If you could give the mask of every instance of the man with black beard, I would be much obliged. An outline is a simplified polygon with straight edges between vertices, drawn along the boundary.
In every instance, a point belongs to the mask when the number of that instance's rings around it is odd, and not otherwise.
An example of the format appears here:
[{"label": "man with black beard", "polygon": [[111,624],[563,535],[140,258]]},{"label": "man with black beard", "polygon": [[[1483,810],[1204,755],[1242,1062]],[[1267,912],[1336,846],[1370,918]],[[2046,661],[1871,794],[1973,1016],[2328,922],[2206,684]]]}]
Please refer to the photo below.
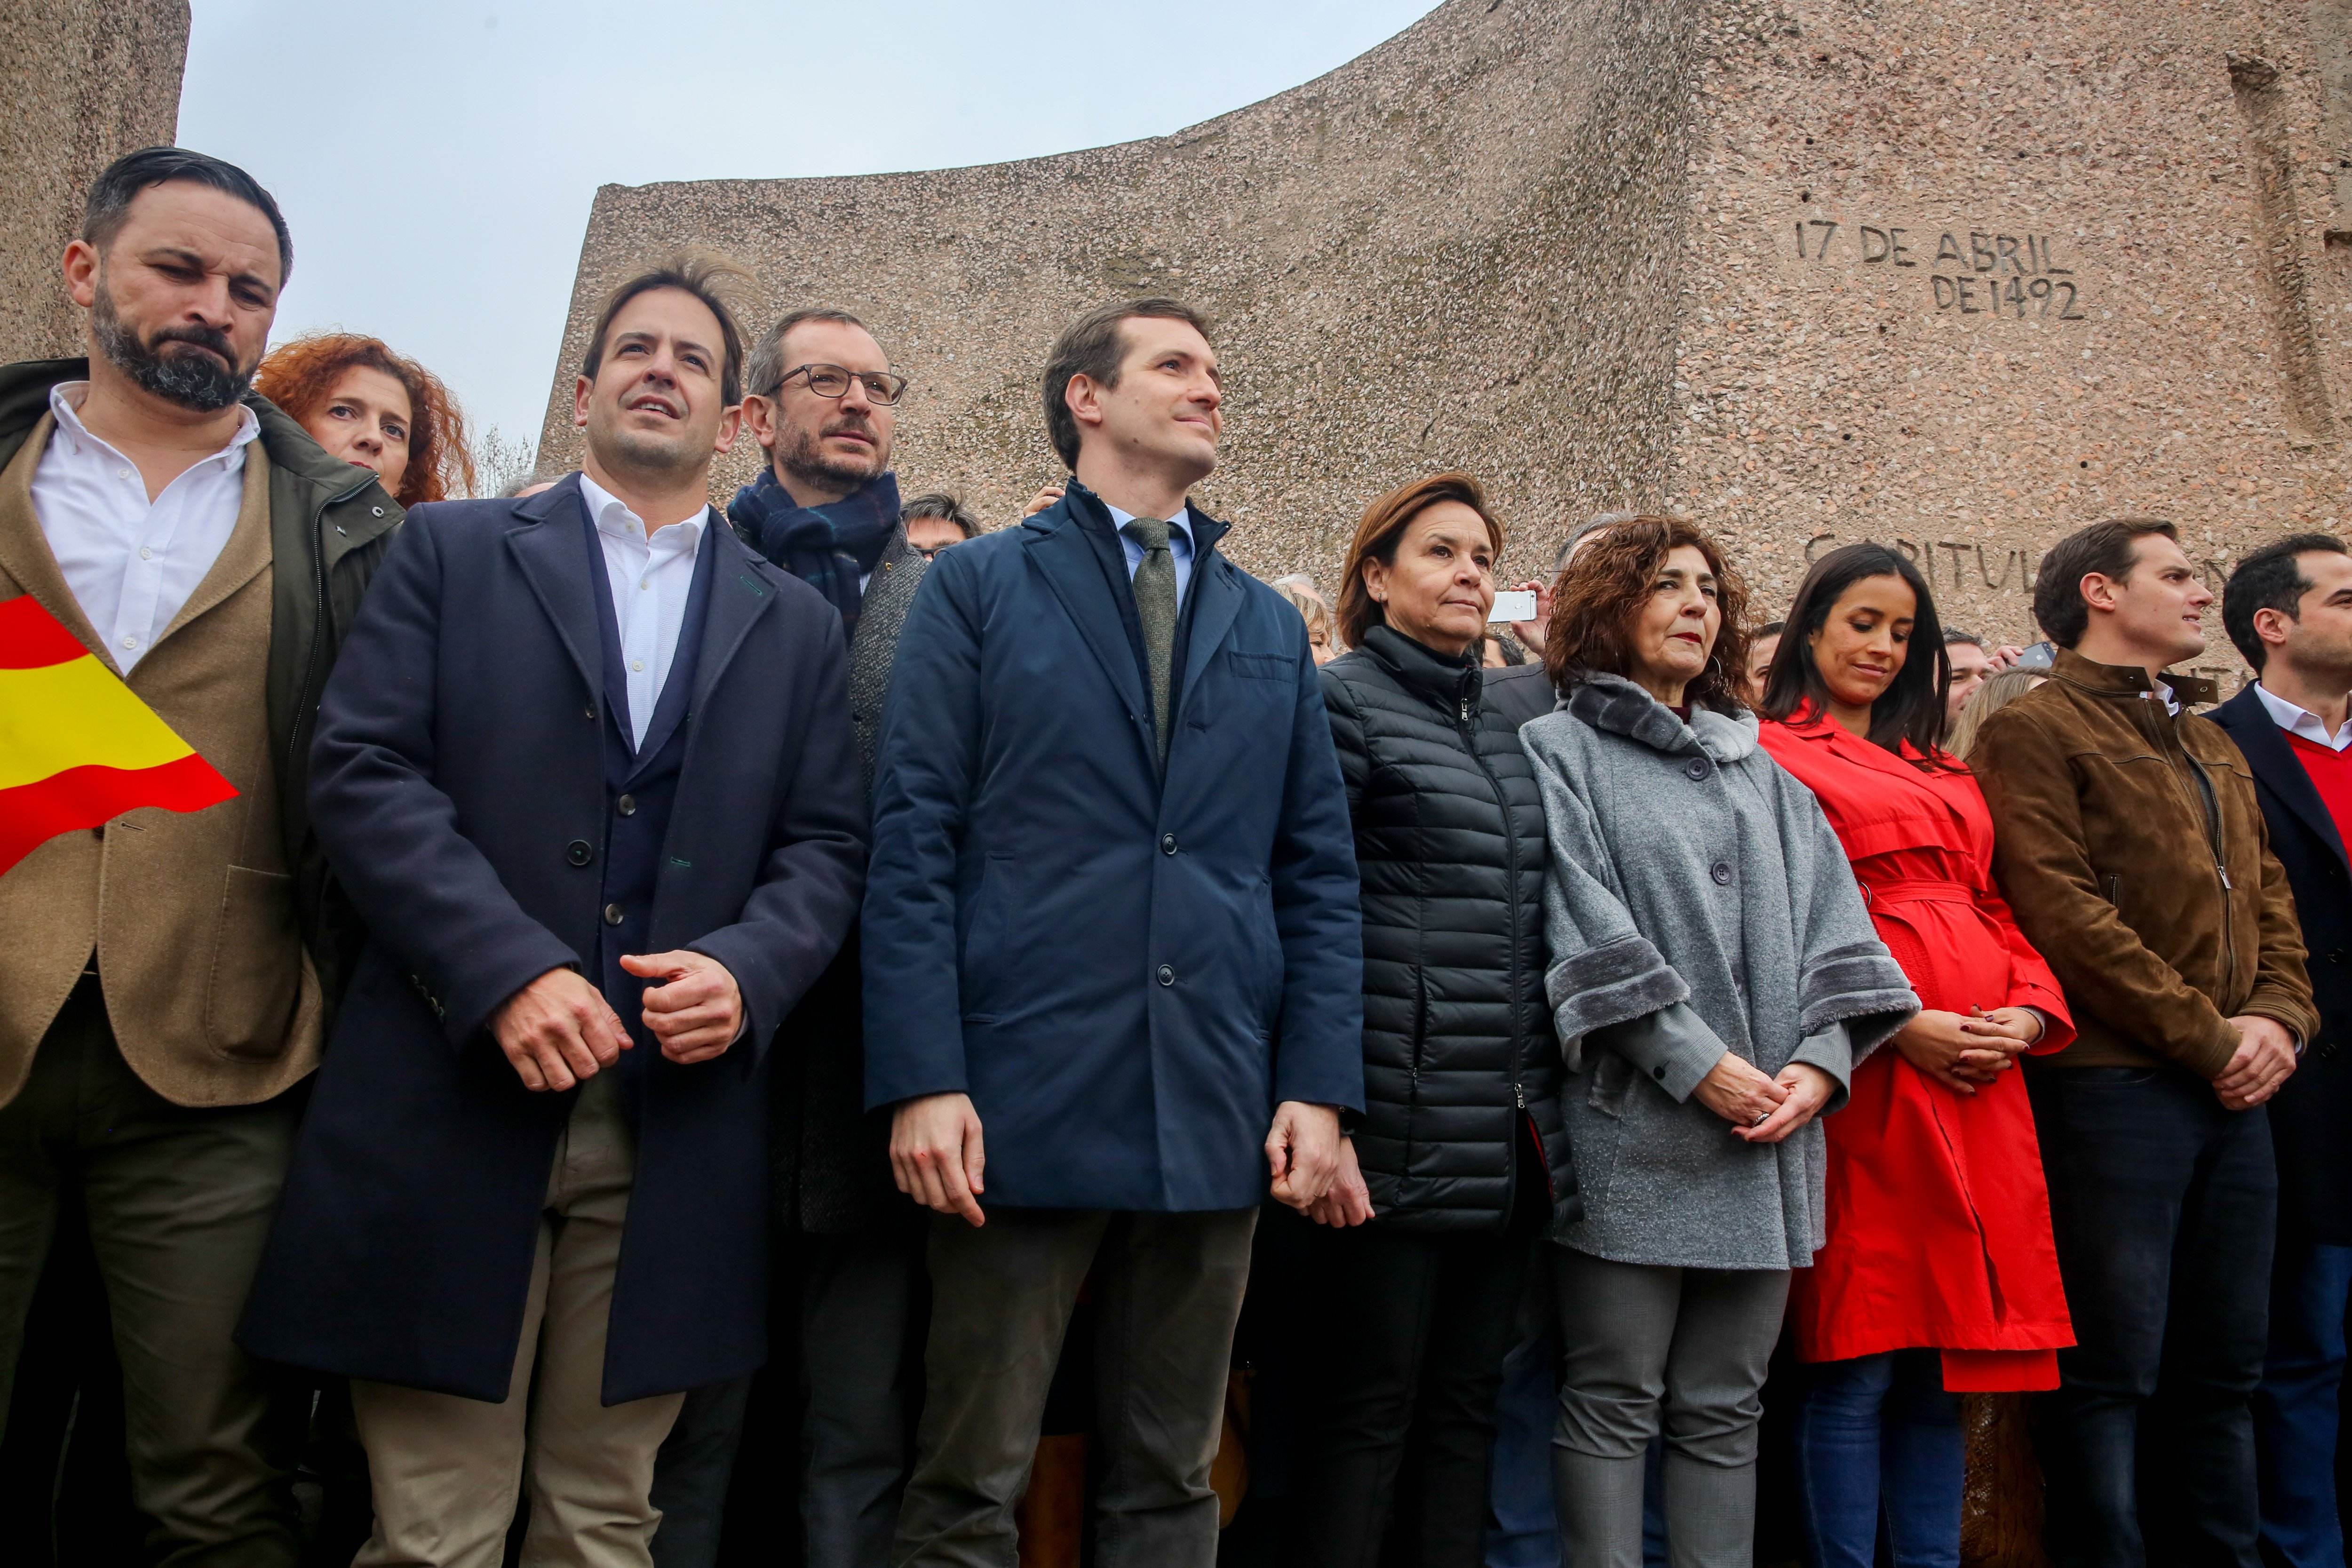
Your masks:
[{"label": "man with black beard", "polygon": [[[921,1266],[919,1214],[897,1194],[888,1163],[887,1122],[866,1114],[858,957],[856,934],[782,1028],[785,1047],[776,1051],[771,1136],[777,1268],[772,1363],[761,1387],[773,1392],[785,1437],[753,1464],[794,1463],[806,1562],[835,1568],[880,1568],[887,1563],[908,1462],[906,1431],[917,1377],[912,1346]],[[812,308],[789,313],[754,344],[746,378],[745,425],[769,457],[767,466],[728,508],[738,535],[770,561],[818,588],[841,615],[850,641],[849,696],[864,783],[870,793],[877,732],[899,632],[928,559],[909,544],[889,459],[898,402],[907,384],[862,321],[839,309]],[[653,1499],[665,1516],[653,1545],[656,1568],[707,1568],[718,1559],[720,1516],[743,1427],[748,1386],[740,1382],[691,1394],[662,1454]],[[775,1477],[745,1475],[770,1497]]]},{"label": "man with black beard", "polygon": [[301,1082],[315,1069],[350,948],[308,810],[310,742],[322,680],[402,512],[368,471],[331,458],[292,420],[248,391],[291,260],[288,230],[272,198],[244,170],[190,151],[159,146],[129,154],[99,174],[63,264],[65,287],[87,314],[90,357],[0,367],[0,602],[27,595],[236,787],[235,796],[196,812],[127,809],[98,827],[57,833],[0,877],[0,1424],[5,1422],[26,1311],[61,1214],[82,1214],[106,1290],[126,1391],[128,1457],[137,1506],[152,1522],[149,1552],[177,1568],[292,1568],[298,1524],[286,1439],[300,1436],[231,1337],[287,1171]]}]

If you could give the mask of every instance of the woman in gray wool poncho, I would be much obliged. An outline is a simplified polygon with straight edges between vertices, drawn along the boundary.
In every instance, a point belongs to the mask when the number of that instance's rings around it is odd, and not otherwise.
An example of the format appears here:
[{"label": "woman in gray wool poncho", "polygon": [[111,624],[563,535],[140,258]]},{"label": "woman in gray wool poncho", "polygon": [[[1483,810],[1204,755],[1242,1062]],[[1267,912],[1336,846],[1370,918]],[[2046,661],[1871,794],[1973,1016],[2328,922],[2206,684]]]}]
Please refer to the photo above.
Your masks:
[{"label": "woman in gray wool poncho", "polygon": [[1743,590],[1713,542],[1686,522],[1641,517],[1577,555],[1556,591],[1546,656],[1563,702],[1520,731],[1544,800],[1550,858],[1546,897],[1549,998],[1568,1068],[1566,1122],[1587,1206],[1553,1251],[1565,1373],[1552,1457],[1565,1556],[1580,1568],[1641,1568],[1644,1452],[1664,1428],[1666,1533],[1675,1568],[1745,1568],[1751,1556],[1759,1398],[1791,1279],[1824,1241],[1823,1137],[1814,1120],[1843,1103],[1852,1067],[1917,1011],[1912,987],[1876,936],[1843,851],[1812,795],[1759,749],[1757,721],[1734,697],[1744,664]]}]

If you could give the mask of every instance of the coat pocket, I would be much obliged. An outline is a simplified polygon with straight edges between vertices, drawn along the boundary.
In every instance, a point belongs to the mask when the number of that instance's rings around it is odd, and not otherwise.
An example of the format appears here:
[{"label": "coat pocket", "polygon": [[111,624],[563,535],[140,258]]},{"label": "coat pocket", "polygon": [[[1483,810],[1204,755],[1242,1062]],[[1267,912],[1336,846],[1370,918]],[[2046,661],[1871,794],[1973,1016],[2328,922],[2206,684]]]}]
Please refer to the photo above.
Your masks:
[{"label": "coat pocket", "polygon": [[213,936],[215,948],[204,1010],[205,1035],[222,1055],[240,1059],[269,1060],[284,1053],[300,990],[302,962],[291,876],[230,865],[227,868],[220,913]]}]

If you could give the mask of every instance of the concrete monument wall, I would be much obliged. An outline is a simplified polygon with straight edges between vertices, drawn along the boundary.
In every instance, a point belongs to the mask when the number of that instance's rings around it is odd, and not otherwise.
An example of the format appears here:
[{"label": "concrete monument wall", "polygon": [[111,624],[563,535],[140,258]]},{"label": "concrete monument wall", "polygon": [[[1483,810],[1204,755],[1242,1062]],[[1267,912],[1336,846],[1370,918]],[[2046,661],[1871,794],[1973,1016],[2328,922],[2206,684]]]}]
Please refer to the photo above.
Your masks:
[{"label": "concrete monument wall", "polygon": [[64,247],[78,234],[87,187],[104,166],[129,151],[174,141],[190,21],[188,0],[0,0],[0,35],[8,40],[0,68],[0,188],[6,199],[0,218],[0,360],[80,353],[84,346],[81,317],[64,294],[58,268]]},{"label": "concrete monument wall", "polygon": [[[837,179],[605,186],[594,205],[541,450],[556,461],[576,451],[569,389],[597,297],[625,271],[680,243],[719,248],[756,268],[749,320],[821,301],[860,312],[915,383],[899,421],[902,483],[961,489],[996,524],[1059,468],[1044,438],[1034,377],[1055,330],[1085,306],[1135,292],[1178,293],[1216,316],[1228,381],[1227,458],[1202,499],[1238,524],[1226,547],[1251,570],[1333,572],[1363,502],[1419,472],[1461,465],[1488,479],[1514,531],[1510,573],[1539,574],[1566,524],[1601,509],[1672,506],[1731,538],[1767,605],[1783,604],[1811,552],[1865,535],[1897,541],[1932,567],[1949,622],[2027,637],[2027,588],[2042,547],[2081,522],[2130,510],[2172,516],[2216,580],[2237,550],[2290,527],[2352,524],[2340,440],[2352,416],[2352,0],[1451,0],[1391,40],[1314,82],[1166,138],[987,167]],[[750,444],[722,466],[729,489],[757,464]]]}]

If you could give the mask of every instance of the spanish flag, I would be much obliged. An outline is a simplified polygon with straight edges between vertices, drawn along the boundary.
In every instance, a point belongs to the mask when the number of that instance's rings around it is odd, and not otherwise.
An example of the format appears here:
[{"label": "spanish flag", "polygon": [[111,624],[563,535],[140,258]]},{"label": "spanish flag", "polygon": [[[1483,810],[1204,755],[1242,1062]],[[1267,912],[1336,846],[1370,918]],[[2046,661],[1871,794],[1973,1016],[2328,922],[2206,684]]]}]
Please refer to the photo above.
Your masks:
[{"label": "spanish flag", "polygon": [[40,844],[63,832],[99,826],[125,811],[147,805],[179,812],[194,812],[236,796],[236,790],[29,595],[0,604],[0,874],[4,874]]}]

